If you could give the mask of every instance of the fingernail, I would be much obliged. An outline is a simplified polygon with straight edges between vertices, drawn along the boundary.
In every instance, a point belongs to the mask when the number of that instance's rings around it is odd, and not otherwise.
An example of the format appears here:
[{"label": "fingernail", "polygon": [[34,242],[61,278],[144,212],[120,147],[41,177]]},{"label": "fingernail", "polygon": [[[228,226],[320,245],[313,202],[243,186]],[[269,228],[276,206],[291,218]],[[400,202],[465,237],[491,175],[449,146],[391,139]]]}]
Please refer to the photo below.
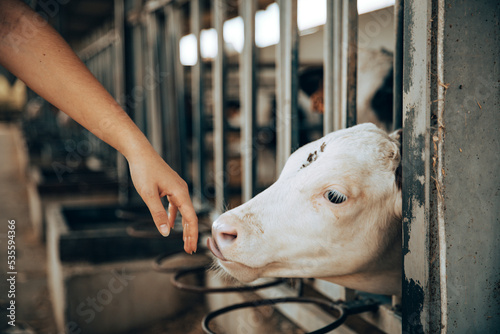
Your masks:
[{"label": "fingernail", "polygon": [[166,237],[169,235],[170,231],[170,229],[167,224],[163,224],[161,225],[160,226],[160,231],[163,236]]}]

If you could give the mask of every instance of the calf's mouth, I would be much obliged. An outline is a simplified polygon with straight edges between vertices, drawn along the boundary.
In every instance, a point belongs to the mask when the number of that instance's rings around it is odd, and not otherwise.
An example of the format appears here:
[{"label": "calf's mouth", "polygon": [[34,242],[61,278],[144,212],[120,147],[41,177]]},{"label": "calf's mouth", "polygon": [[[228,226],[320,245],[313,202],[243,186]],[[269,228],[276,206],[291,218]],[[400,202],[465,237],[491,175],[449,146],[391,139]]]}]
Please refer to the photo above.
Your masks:
[{"label": "calf's mouth", "polygon": [[207,246],[209,249],[214,255],[215,256],[222,261],[228,261],[222,254],[214,238],[209,237],[207,240]]}]

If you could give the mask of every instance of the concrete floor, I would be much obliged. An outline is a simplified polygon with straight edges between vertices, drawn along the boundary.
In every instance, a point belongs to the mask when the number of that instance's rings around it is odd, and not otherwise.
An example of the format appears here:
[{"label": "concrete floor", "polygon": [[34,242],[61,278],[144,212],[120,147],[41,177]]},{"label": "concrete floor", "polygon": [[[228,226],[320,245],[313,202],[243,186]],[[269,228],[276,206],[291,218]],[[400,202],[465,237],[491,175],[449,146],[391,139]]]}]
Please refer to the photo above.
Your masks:
[{"label": "concrete floor", "polygon": [[16,125],[0,123],[0,265],[3,279],[0,280],[0,301],[2,305],[0,312],[2,319],[0,330],[5,332],[5,327],[6,311],[4,306],[7,299],[8,287],[6,283],[7,263],[7,230],[8,220],[14,219],[16,223],[16,269],[17,273],[16,286],[16,324],[18,328],[23,327],[32,328],[36,333],[47,334],[56,333],[54,320],[52,316],[52,308],[47,288],[46,249],[42,242],[35,237],[29,218],[29,208],[26,188],[25,167],[26,157],[23,153],[21,131]]}]

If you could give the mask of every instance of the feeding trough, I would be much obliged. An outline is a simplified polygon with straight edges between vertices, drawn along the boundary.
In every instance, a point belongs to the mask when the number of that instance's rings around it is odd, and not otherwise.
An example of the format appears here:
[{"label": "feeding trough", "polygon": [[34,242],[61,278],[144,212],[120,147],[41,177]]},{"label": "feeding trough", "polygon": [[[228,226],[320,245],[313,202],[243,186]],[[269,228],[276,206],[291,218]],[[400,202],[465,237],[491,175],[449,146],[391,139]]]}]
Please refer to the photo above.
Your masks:
[{"label": "feeding trough", "polygon": [[30,212],[32,224],[36,235],[41,240],[45,240],[45,229],[44,212],[46,207],[53,203],[63,204],[106,203],[112,203],[117,201],[118,186],[118,182],[115,170],[104,170],[94,171],[86,168],[72,169],[65,167],[61,164],[55,163],[58,168],[31,167],[29,170],[28,181],[28,195],[30,206]]},{"label": "feeding trough", "polygon": [[[57,326],[60,332],[68,332],[82,330],[82,333],[117,333],[141,327],[151,322],[179,313],[201,298],[178,290],[171,285],[169,276],[159,274],[152,269],[153,258],[161,253],[168,253],[174,255],[171,260],[189,264],[190,256],[183,253],[182,230],[172,232],[168,238],[164,238],[158,233],[153,233],[156,228],[144,208],[126,208],[111,205],[103,206],[84,206],[62,207],[58,205],[51,205],[47,210],[46,217],[48,226],[47,235],[49,266],[49,283]],[[150,234],[159,236],[155,238],[136,238],[127,234],[127,227],[139,223],[147,227],[149,221],[151,228]],[[194,285],[198,278],[192,277]]]}]

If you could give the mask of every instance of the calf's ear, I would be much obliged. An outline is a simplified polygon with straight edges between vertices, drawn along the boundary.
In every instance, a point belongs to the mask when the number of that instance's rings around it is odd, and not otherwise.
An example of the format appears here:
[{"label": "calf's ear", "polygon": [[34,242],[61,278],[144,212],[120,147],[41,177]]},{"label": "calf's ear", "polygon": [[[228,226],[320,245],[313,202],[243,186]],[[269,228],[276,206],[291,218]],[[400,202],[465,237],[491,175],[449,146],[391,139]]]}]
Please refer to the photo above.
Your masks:
[{"label": "calf's ear", "polygon": [[401,156],[402,158],[402,129],[399,129],[390,134],[389,137],[395,142],[398,147],[399,152],[398,153],[399,157],[397,166],[395,170],[395,179],[398,191],[394,207],[395,212],[395,216],[401,218],[402,216],[402,162]]},{"label": "calf's ear", "polygon": [[402,129],[398,129],[390,134],[389,137],[400,144],[401,144],[402,136]]},{"label": "calf's ear", "polygon": [[398,187],[398,189],[401,189],[402,175],[402,164],[401,160],[402,154],[402,129],[398,129],[389,135],[390,138],[394,141],[398,148],[397,150],[397,154],[393,154],[395,161],[394,159],[395,164],[393,166],[395,173],[396,183]]}]

